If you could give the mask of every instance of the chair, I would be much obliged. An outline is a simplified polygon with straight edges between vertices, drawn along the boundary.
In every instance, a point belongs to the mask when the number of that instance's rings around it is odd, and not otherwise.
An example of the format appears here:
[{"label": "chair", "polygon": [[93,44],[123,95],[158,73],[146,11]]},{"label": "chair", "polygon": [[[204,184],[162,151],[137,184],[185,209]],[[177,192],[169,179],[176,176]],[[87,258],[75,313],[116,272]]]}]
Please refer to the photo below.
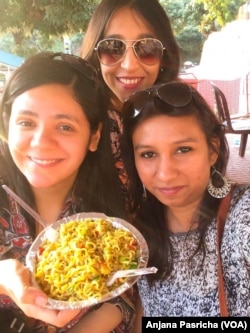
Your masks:
[{"label": "chair", "polygon": [[225,96],[223,92],[212,82],[210,82],[211,84],[215,99],[215,104],[218,116],[222,124],[223,123],[224,124],[226,129],[226,133],[236,134],[240,134],[241,136],[239,151],[239,156],[244,157],[247,143],[248,135],[249,133],[250,135],[250,123],[240,119],[231,119],[231,118],[227,101]]}]

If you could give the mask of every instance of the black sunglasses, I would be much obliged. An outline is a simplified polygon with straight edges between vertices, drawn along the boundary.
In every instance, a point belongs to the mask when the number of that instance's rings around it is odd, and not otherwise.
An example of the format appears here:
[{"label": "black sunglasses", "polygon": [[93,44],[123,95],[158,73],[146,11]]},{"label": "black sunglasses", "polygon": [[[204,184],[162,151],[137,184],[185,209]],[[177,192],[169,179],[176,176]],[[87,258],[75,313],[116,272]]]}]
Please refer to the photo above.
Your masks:
[{"label": "black sunglasses", "polygon": [[131,95],[125,100],[123,108],[124,112],[132,112],[129,117],[133,118],[138,116],[144,108],[147,103],[154,97],[158,97],[162,101],[168,105],[177,108],[181,108],[189,104],[192,100],[192,96],[193,96],[191,87],[188,84],[180,82],[171,82],[139,91]]},{"label": "black sunglasses", "polygon": [[[120,62],[124,57],[126,53],[128,48],[133,48],[134,54],[143,64],[148,65],[154,65],[158,63],[161,59],[163,54],[164,48],[162,43],[158,39],[152,38],[145,38],[137,40],[123,40],[115,38],[108,38],[98,42],[97,46],[93,49],[98,52],[97,53],[100,63],[106,66],[112,66]],[[128,42],[132,45],[127,45]]]},{"label": "black sunglasses", "polygon": [[52,55],[53,59],[57,59],[62,60],[69,64],[72,67],[82,74],[88,79],[92,81],[92,82],[96,84],[97,82],[98,75],[96,69],[90,64],[85,60],[78,56],[71,54],[67,54],[59,52]]}]

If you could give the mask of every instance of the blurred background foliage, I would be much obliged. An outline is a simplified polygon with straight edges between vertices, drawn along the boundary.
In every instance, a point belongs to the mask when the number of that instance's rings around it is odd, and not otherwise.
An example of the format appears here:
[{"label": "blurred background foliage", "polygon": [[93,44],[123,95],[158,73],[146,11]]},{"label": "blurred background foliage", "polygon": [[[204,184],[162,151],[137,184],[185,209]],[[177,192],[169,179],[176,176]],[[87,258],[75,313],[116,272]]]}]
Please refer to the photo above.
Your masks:
[{"label": "blurred background foliage", "polygon": [[[90,17],[95,7],[101,0],[0,0],[0,49],[24,57],[31,55],[44,50],[61,51],[68,51],[75,54],[79,54],[81,43]],[[166,11],[170,18],[175,35],[182,51],[183,61],[191,61],[195,63],[199,63],[203,45],[207,37],[211,32],[220,30],[227,22],[231,22],[237,18],[239,7],[247,1],[244,0],[159,0]],[[66,47],[71,49],[65,50]]]}]

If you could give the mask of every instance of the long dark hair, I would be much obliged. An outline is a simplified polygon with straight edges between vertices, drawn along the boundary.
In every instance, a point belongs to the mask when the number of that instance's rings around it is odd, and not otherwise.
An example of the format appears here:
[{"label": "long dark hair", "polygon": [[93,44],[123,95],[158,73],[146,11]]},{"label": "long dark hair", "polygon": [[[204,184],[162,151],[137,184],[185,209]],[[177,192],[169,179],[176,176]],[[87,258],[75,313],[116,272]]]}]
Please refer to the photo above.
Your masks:
[{"label": "long dark hair", "polygon": [[[123,7],[128,7],[132,9],[144,19],[149,25],[155,34],[155,38],[159,39],[163,44],[166,49],[164,51],[161,63],[161,70],[155,83],[161,83],[175,80],[178,76],[180,64],[180,50],[173,33],[170,21],[165,11],[158,0],[102,0],[100,4],[96,8],[90,20],[83,42],[81,50],[81,56],[97,68],[100,67],[98,58],[94,49],[98,42],[104,38],[104,33],[108,23],[114,13],[119,9]],[[99,71],[101,77],[101,71]]]},{"label": "long dark hair", "polygon": [[8,124],[14,100],[21,94],[26,91],[35,87],[50,83],[57,83],[71,87],[77,101],[81,106],[89,122],[91,131],[95,132],[97,130],[99,123],[103,124],[101,137],[98,148],[96,152],[88,152],[80,167],[77,177],[75,187],[75,191],[79,204],[78,211],[90,211],[101,212],[114,216],[125,217],[125,210],[118,175],[115,169],[110,145],[109,128],[107,113],[102,107],[103,96],[99,90],[99,81],[96,76],[95,70],[81,58],[73,56],[47,52],[43,52],[29,58],[18,68],[15,71],[4,87],[1,103],[0,116],[0,130],[2,141],[2,147],[0,169],[1,181],[7,184],[32,207],[35,208],[34,199],[30,186],[27,180],[14,163],[10,153],[7,140],[9,127]]},{"label": "long dark hair", "polygon": [[[191,95],[191,99],[189,103],[183,107],[175,107],[167,104],[155,95],[149,94],[147,99],[143,99],[143,92],[138,92],[129,98],[125,103],[123,112],[124,118],[124,125],[121,143],[122,155],[129,180],[129,190],[131,206],[131,214],[135,216],[134,223],[144,235],[148,243],[150,253],[149,262],[149,266],[153,265],[158,268],[158,273],[147,277],[150,282],[160,278],[164,278],[171,273],[173,266],[173,249],[169,238],[170,234],[166,227],[166,218],[164,212],[164,205],[157,200],[153,195],[148,192],[145,200],[143,197],[143,187],[138,175],[135,164],[132,136],[137,126],[147,119],[155,116],[164,114],[170,117],[181,117],[187,115],[193,115],[197,120],[205,136],[208,147],[217,153],[218,157],[214,166],[216,170],[224,174],[227,166],[229,155],[229,151],[228,144],[226,139],[224,126],[220,124],[218,118],[204,99],[195,88],[190,87]],[[196,222],[199,221],[198,230],[200,237],[196,252],[202,250],[205,254],[204,238],[207,227],[216,215],[220,199],[212,198],[206,190],[202,201],[195,215]],[[214,178],[213,182],[215,186],[222,186],[220,178]],[[134,112],[138,105],[141,111],[136,117]],[[215,139],[219,141],[218,148],[214,144]],[[154,90],[157,86],[144,90],[145,91]],[[183,83],[178,83],[178,85],[188,86]]]}]

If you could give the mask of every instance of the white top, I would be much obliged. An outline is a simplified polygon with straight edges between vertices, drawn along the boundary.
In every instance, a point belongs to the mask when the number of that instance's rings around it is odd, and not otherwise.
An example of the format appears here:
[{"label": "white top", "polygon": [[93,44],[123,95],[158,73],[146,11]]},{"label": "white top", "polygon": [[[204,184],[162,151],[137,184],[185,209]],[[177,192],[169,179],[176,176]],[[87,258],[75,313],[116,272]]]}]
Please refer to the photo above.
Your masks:
[{"label": "white top", "polygon": [[[194,231],[188,234],[184,233],[177,233],[172,235],[171,239],[174,249],[174,269],[171,274],[171,276],[164,281],[157,281],[152,288],[149,287],[145,276],[141,277],[138,283],[139,290],[144,310],[144,316],[174,316],[178,317],[189,316],[205,317],[216,316],[220,316],[218,296],[218,267],[216,233],[216,222],[214,219],[208,229],[206,236],[206,252],[203,263],[202,261],[203,257],[201,253],[195,255],[191,262],[187,261],[189,256],[194,251],[197,240],[197,232]],[[250,316],[250,185],[239,185],[235,190],[231,201],[228,218],[227,218],[222,241],[221,251],[225,282],[227,291],[228,307],[230,316]]]}]

